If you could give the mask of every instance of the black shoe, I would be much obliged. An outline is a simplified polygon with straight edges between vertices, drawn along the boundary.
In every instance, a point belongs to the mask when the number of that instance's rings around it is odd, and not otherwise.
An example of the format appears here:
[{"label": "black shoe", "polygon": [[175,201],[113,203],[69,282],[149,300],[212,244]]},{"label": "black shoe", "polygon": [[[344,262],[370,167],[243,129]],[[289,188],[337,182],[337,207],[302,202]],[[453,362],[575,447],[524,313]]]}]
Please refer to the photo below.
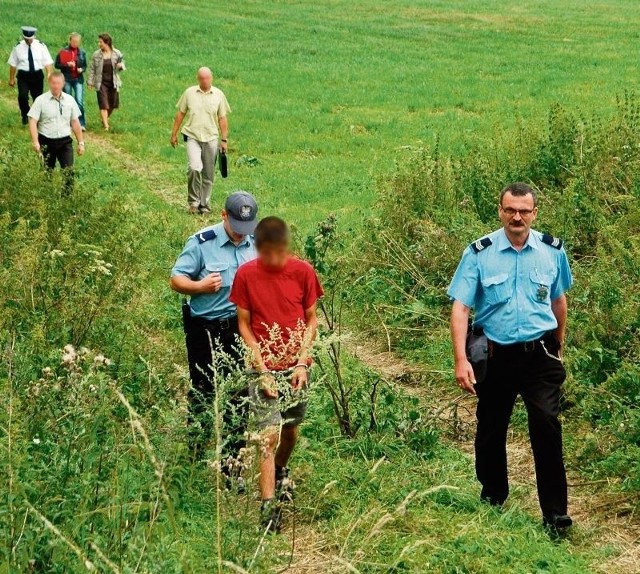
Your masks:
[{"label": "black shoe", "polygon": [[266,531],[272,533],[280,533],[282,525],[282,509],[280,503],[274,499],[262,500],[260,512],[261,516],[261,524]]},{"label": "black shoe", "polygon": [[280,503],[292,503],[295,497],[295,484],[289,475],[289,468],[285,467],[278,467],[276,470],[276,497]]},{"label": "black shoe", "polygon": [[564,515],[552,514],[543,518],[543,526],[549,531],[554,534],[559,534],[564,532],[572,526],[573,522],[570,516],[565,514]]},{"label": "black shoe", "polygon": [[493,507],[500,508],[504,505],[505,500],[490,496],[484,495],[480,497],[482,501],[483,502]]}]

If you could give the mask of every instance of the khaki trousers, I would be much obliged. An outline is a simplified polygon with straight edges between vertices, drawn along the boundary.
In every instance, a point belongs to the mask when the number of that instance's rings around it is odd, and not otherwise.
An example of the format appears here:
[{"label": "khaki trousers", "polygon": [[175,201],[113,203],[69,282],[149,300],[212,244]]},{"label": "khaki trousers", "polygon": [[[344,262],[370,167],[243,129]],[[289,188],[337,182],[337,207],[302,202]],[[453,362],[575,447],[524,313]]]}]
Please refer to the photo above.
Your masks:
[{"label": "khaki trousers", "polygon": [[188,136],[185,144],[187,153],[188,163],[188,202],[190,207],[198,209],[210,209],[210,200],[214,178],[215,167],[218,151],[218,143],[217,139],[207,142],[200,142]]}]

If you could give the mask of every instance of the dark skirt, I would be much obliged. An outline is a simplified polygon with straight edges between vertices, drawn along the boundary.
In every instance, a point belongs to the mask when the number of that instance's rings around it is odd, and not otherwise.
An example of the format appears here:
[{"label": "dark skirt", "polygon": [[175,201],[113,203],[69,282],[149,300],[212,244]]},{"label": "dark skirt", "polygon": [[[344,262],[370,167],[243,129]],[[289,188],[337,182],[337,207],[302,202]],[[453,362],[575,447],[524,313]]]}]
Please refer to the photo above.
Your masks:
[{"label": "dark skirt", "polygon": [[119,93],[112,85],[108,86],[103,83],[97,93],[97,97],[98,101],[99,109],[104,110],[108,110],[115,109],[119,107]]},{"label": "dark skirt", "polygon": [[97,94],[99,108],[102,110],[111,110],[119,107],[119,92],[115,89],[114,82],[114,72],[112,63],[110,59],[105,59],[103,66],[103,71],[101,84]]}]

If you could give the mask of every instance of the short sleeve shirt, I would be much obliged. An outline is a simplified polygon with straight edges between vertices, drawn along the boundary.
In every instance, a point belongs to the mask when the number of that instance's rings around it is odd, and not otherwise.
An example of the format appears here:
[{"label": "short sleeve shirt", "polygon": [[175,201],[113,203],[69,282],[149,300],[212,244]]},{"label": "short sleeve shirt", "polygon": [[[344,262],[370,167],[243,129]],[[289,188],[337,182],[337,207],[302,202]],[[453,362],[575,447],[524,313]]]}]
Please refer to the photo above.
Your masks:
[{"label": "short sleeve shirt", "polygon": [[[195,281],[200,280],[212,273],[220,273],[222,280],[222,287],[217,293],[192,295],[190,302],[192,316],[208,320],[215,320],[231,318],[236,315],[236,306],[229,299],[232,285],[239,267],[243,264],[254,259],[256,255],[253,238],[247,235],[243,242],[236,246],[227,234],[222,223],[203,229],[188,239],[184,249],[178,258],[172,270],[172,276],[185,276]],[[216,237],[202,242],[203,234],[211,230],[215,231]]]},{"label": "short sleeve shirt", "polygon": [[[19,71],[29,71],[29,62],[28,57],[29,45],[23,40],[13,48],[7,63]],[[34,62],[35,71],[43,70],[45,67],[53,65],[53,60],[46,45],[35,38],[31,45],[31,49]]]},{"label": "short sleeve shirt", "polygon": [[28,117],[37,120],[37,125],[38,133],[50,139],[58,139],[70,136],[72,132],[71,121],[76,120],[80,117],[80,110],[74,98],[66,93],[62,92],[59,98],[55,98],[51,92],[47,91],[35,99],[28,113]]},{"label": "short sleeve shirt", "polygon": [[483,328],[488,339],[504,345],[541,339],[547,332],[557,329],[557,321],[550,304],[570,289],[573,280],[565,248],[559,249],[542,242],[542,234],[532,229],[524,247],[519,251],[513,248],[504,230],[500,229],[488,236],[492,243],[477,253],[471,246],[466,249],[448,290],[448,296],[475,310],[475,323]]},{"label": "short sleeve shirt", "polygon": [[186,115],[185,122],[181,130],[183,134],[200,142],[209,142],[219,137],[219,119],[226,117],[231,110],[224,93],[213,85],[208,92],[203,92],[199,86],[192,86],[184,92],[177,104],[178,110]]},{"label": "short sleeve shirt", "polygon": [[240,267],[233,286],[230,299],[240,308],[251,312],[251,327],[254,335],[268,356],[263,356],[268,368],[274,370],[284,370],[294,366],[297,361],[305,330],[306,310],[312,308],[323,294],[323,290],[316,273],[310,264],[292,256],[281,270],[265,267],[258,259]]}]

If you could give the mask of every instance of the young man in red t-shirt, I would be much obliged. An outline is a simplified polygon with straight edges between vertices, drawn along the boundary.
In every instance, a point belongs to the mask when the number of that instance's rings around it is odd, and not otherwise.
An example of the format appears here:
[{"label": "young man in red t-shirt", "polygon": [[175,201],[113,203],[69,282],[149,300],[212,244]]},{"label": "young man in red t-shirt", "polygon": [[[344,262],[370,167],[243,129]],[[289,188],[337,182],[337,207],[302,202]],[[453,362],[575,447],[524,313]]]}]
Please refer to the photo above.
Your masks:
[{"label": "young man in red t-shirt", "polygon": [[266,217],[259,222],[254,235],[258,258],[240,267],[236,275],[230,298],[237,307],[239,332],[252,352],[252,366],[257,376],[251,390],[252,413],[259,428],[264,431],[260,472],[263,524],[271,531],[279,531],[282,519],[280,503],[290,499],[293,493],[288,474],[287,464],[298,439],[298,430],[306,411],[306,393],[309,382],[310,352],[317,330],[316,302],[324,293],[312,265],[291,255],[289,247],[289,231],[285,222],[277,217]]}]

